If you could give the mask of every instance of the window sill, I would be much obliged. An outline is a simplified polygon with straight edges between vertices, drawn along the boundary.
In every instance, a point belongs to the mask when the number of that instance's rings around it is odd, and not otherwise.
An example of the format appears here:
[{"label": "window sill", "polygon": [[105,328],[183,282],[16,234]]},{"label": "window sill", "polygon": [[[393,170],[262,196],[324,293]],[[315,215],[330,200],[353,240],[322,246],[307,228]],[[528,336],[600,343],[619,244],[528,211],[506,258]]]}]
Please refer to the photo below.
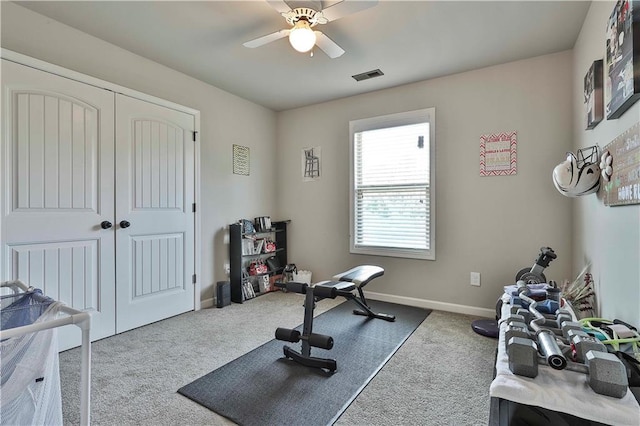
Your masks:
[{"label": "window sill", "polygon": [[378,248],[358,248],[350,247],[350,253],[354,254],[375,256],[392,257],[425,260],[435,260],[435,252],[433,251],[402,249]]}]

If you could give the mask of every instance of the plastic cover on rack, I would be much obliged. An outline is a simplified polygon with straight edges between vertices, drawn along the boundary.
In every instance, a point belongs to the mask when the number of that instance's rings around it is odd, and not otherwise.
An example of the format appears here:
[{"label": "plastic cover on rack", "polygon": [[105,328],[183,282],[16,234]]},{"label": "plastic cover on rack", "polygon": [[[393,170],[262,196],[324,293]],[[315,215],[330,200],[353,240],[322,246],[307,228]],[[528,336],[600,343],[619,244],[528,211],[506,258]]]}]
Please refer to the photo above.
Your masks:
[{"label": "plastic cover on rack", "polygon": [[[0,424],[50,425],[63,424],[58,357],[57,330],[52,328],[3,340],[0,344],[0,356],[2,360],[0,368]],[[0,328],[3,330],[55,319],[58,315],[60,303],[42,295],[40,289],[29,292],[0,296]]]}]

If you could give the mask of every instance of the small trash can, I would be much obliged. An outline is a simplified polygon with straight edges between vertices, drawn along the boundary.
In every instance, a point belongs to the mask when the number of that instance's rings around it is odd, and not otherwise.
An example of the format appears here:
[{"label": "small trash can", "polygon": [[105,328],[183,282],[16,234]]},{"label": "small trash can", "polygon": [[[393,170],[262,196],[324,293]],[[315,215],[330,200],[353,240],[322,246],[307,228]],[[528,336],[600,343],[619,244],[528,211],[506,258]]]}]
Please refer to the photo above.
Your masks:
[{"label": "small trash can", "polygon": [[230,281],[221,281],[216,283],[216,307],[221,308],[225,306],[230,305],[231,301]]}]

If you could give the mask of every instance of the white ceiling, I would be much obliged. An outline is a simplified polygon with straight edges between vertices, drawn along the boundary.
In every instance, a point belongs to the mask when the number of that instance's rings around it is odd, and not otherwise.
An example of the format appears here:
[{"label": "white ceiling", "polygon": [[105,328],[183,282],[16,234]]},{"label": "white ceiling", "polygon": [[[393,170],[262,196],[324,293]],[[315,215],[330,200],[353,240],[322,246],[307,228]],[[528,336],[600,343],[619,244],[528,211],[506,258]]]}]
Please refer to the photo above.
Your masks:
[{"label": "white ceiling", "polygon": [[[284,20],[265,0],[249,1],[37,1],[17,2],[22,6],[261,105],[279,111],[493,65],[570,49],[574,45],[591,2],[574,1],[379,1],[375,6],[324,25],[320,29],[347,52],[343,56],[332,60],[319,50],[312,56],[294,51],[286,38],[255,49],[244,48],[243,42],[289,27]],[[350,76],[375,69],[381,69],[385,76],[359,82]],[[337,1],[322,2],[324,8]]]}]

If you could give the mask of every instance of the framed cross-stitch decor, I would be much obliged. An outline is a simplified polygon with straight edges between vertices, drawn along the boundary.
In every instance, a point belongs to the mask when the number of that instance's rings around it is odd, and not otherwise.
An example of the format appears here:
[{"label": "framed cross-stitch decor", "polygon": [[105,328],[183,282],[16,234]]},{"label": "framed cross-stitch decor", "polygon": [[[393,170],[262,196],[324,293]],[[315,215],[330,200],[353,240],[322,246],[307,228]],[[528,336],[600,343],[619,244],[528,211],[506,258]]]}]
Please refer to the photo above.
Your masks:
[{"label": "framed cross-stitch decor", "polygon": [[233,144],[233,174],[244,175],[248,176],[250,173],[250,151],[248,147]]}]

